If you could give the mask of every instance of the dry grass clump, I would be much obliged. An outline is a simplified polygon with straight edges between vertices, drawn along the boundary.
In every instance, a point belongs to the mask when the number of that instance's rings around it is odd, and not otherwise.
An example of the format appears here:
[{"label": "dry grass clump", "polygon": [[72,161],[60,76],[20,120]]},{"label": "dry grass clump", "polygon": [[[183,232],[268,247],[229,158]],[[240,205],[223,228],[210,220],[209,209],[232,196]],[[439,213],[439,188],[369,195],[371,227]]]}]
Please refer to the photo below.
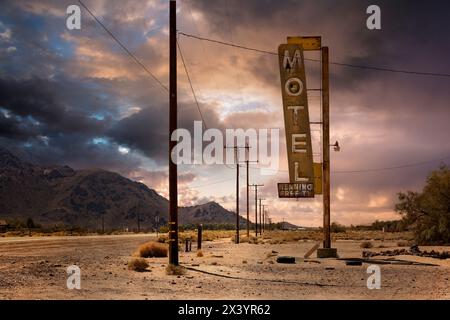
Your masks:
[{"label": "dry grass clump", "polygon": [[[332,241],[341,240],[368,241],[373,239],[383,241],[396,241],[413,239],[413,234],[410,232],[394,232],[396,233],[378,231],[356,230],[347,229],[346,232],[332,233]],[[305,240],[314,241],[321,241],[323,238],[323,231],[319,229],[310,229],[306,230],[287,230],[283,231],[279,230],[271,231],[266,231],[261,238],[267,239],[270,244],[280,244]]]},{"label": "dry grass clump", "polygon": [[166,268],[166,274],[169,275],[183,275],[186,273],[186,269],[183,267],[178,265],[178,266],[172,264],[168,264]]},{"label": "dry grass clump", "polygon": [[138,250],[137,251],[137,256],[144,258],[159,257],[167,257],[168,251],[167,245],[159,242],[150,241],[139,246]]},{"label": "dry grass clump", "polygon": [[139,272],[144,272],[149,266],[148,262],[145,259],[141,258],[132,258],[128,263],[128,269],[131,270]]},{"label": "dry grass clump", "polygon": [[200,250],[198,251],[197,252],[197,257],[203,257],[204,256],[202,251]]},{"label": "dry grass clump", "polygon": [[[241,236],[239,241],[241,242],[239,243],[244,243],[255,244],[264,243],[263,241],[254,236],[246,237],[248,236]],[[234,243],[235,242],[235,238],[236,237],[232,238],[232,242]]]},{"label": "dry grass clump", "polygon": [[[212,241],[223,238],[227,238],[232,237],[235,233],[235,231],[231,230],[203,230],[202,237],[202,241]],[[192,241],[196,241],[197,237],[197,231],[191,230],[187,231],[179,232],[179,243],[180,243],[184,244],[186,239],[191,239]],[[168,238],[167,234],[159,235],[158,242],[163,242],[161,243],[167,242]]]},{"label": "dry grass clump", "polygon": [[369,241],[365,241],[361,243],[360,246],[362,248],[372,248],[373,246],[373,244]]}]

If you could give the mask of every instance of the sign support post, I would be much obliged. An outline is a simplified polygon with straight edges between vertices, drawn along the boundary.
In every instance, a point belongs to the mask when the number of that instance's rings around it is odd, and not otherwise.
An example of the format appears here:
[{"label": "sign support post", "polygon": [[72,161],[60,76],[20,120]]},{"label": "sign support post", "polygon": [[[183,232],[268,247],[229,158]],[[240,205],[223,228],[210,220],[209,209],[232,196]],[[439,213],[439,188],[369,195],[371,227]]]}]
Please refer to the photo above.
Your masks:
[{"label": "sign support post", "polygon": [[322,60],[322,122],[322,133],[323,137],[322,146],[323,163],[322,167],[323,185],[323,229],[324,233],[323,248],[319,248],[317,251],[317,258],[337,258],[337,251],[335,248],[331,248],[331,236],[330,213],[330,136],[329,132],[330,128],[329,113],[329,52],[328,47],[321,47]]},{"label": "sign support post", "polygon": [[331,248],[330,221],[330,153],[329,120],[329,54],[328,47],[322,47],[321,54],[322,52],[322,117],[323,125],[322,123],[323,135],[322,141],[323,153],[323,221],[324,237],[323,248],[327,249]]}]

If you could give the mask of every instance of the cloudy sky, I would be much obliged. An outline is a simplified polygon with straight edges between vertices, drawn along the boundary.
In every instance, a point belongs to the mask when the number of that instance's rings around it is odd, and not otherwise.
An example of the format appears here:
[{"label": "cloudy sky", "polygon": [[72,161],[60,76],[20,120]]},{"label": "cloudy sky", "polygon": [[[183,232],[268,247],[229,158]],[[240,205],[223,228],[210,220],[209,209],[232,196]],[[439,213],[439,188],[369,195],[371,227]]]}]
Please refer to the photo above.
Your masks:
[{"label": "cloudy sky", "polygon": [[[82,9],[81,30],[67,30],[66,25],[66,7],[78,1],[2,0],[0,14],[0,144],[28,161],[43,164],[67,164],[78,169],[97,167],[116,171],[132,179],[141,181],[167,196],[168,94]],[[450,77],[388,72],[346,67],[333,64],[331,68],[331,142],[338,140],[342,147],[341,152],[331,154],[332,184],[332,220],[346,224],[368,223],[376,219],[397,219],[393,209],[397,191],[420,190],[429,171],[450,160]],[[192,0],[178,1],[178,29],[186,33],[275,52],[279,44],[286,42],[286,36],[320,35],[329,49],[332,62],[435,73],[450,73],[450,6],[448,1],[412,1]],[[288,181],[278,61],[276,56],[228,47],[179,35],[179,40],[207,128],[280,128],[280,172],[275,176],[261,176],[254,164],[250,172],[251,183],[264,183],[260,193],[265,199],[272,218],[277,222],[283,218],[300,225],[317,226],[321,224],[322,197],[305,200],[278,200],[275,183]],[[168,0],[83,0],[93,13],[167,86],[168,80]],[[180,205],[192,205],[214,200],[231,210],[235,209],[235,171],[222,165],[179,166]],[[200,117],[181,63],[179,63],[179,126],[190,130]],[[381,30],[368,30],[366,8],[373,3],[381,7]],[[306,61],[308,88],[319,87],[319,67],[316,62]],[[311,121],[318,121],[320,102],[316,93],[310,92],[309,101]],[[245,212],[245,171],[242,169],[241,186],[241,212]],[[422,165],[394,169],[352,173],[348,171],[397,167],[427,161]],[[306,53],[307,58],[317,58],[317,53]]]}]

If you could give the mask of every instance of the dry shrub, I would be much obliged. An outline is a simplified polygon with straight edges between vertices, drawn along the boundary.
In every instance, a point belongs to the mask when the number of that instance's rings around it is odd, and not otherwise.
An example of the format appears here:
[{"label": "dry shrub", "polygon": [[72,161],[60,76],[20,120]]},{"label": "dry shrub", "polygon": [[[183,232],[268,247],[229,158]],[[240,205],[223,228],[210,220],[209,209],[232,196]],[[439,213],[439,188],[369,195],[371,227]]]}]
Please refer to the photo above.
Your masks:
[{"label": "dry shrub", "polygon": [[360,246],[362,248],[372,248],[373,246],[373,244],[369,241],[365,241],[361,243]]},{"label": "dry shrub", "polygon": [[197,257],[203,257],[204,256],[202,251],[200,249],[197,253]]},{"label": "dry shrub", "polygon": [[169,238],[165,235],[161,235],[163,236],[159,236],[157,240],[159,243],[166,243],[168,239]]},{"label": "dry shrub", "polygon": [[186,273],[186,269],[183,267],[178,265],[178,266],[172,264],[168,264],[166,268],[166,274],[169,275],[183,275]]},{"label": "dry shrub", "polygon": [[247,260],[243,260],[242,262],[243,264],[247,264]]},{"label": "dry shrub", "polygon": [[148,262],[145,259],[141,258],[134,258],[130,260],[128,264],[128,269],[139,272],[144,272],[149,266]]},{"label": "dry shrub", "polygon": [[151,241],[140,245],[137,253],[139,257],[145,258],[158,257],[167,257],[168,251],[167,245],[162,243]]}]

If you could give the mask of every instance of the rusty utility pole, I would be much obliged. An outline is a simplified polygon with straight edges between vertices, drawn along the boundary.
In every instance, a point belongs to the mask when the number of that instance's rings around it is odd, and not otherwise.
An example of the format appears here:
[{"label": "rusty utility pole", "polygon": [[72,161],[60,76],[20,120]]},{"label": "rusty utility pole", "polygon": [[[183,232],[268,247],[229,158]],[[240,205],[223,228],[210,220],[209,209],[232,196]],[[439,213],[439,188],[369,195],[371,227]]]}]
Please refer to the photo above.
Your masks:
[{"label": "rusty utility pole", "polygon": [[176,1],[172,0],[170,2],[170,23],[169,37],[170,71],[169,80],[170,84],[169,95],[169,149],[169,264],[175,265],[179,265],[178,248],[178,205],[177,174],[177,165],[172,160],[171,156],[172,150],[176,145],[176,141],[171,141],[172,134],[177,128],[177,51],[176,38],[177,34],[176,25]]},{"label": "rusty utility pole", "polygon": [[257,194],[258,187],[263,186],[265,185],[263,184],[253,184],[249,186],[251,186],[255,188],[255,234],[257,237],[258,233],[258,209],[257,211],[258,206],[257,199],[258,199]]},{"label": "rusty utility pole", "polygon": [[330,156],[329,113],[329,52],[328,47],[322,47],[322,118],[323,142],[322,140],[323,148],[323,214],[324,212],[323,221],[324,236],[323,249],[331,249],[330,220]]}]

